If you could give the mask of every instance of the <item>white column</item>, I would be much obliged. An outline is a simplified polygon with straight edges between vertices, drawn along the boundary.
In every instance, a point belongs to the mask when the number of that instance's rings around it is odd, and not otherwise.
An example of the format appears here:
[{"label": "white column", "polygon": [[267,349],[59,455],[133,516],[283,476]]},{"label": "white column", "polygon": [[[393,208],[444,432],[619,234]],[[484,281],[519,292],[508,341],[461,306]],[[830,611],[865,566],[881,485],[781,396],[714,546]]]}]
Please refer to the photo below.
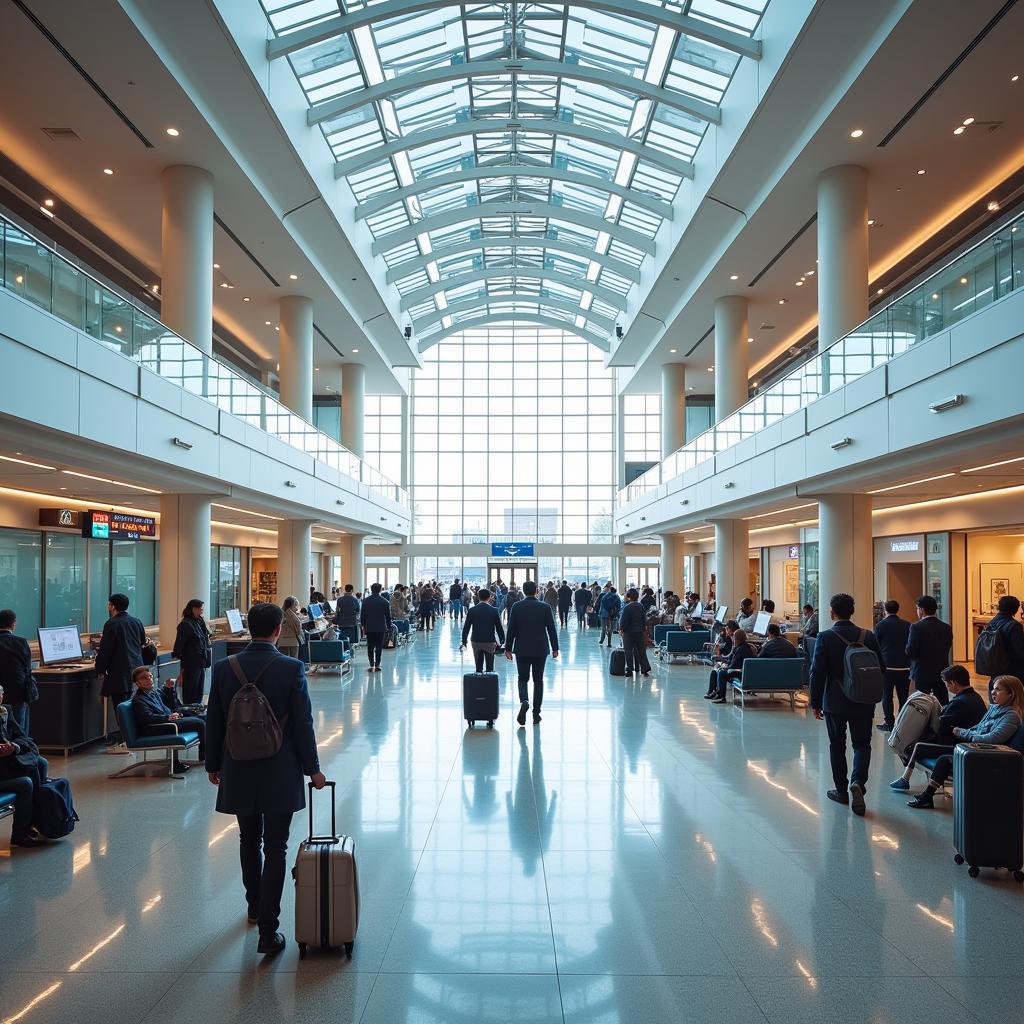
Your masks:
[{"label": "white column", "polygon": [[748,318],[747,299],[742,296],[725,296],[716,300],[714,309],[715,361],[715,421],[719,422],[734,412],[748,400]]},{"label": "white column", "polygon": [[350,551],[350,558],[347,574],[344,570],[347,567],[343,566],[343,575],[346,577],[345,582],[352,582],[356,592],[361,592],[365,587],[364,535],[355,534],[351,536]]},{"label": "white column", "polygon": [[179,165],[165,168],[162,174],[161,320],[169,327],[207,354],[212,354],[213,280],[214,179],[210,173],[198,167]]},{"label": "white column", "polygon": [[308,297],[290,295],[281,297],[279,304],[279,365],[280,395],[282,403],[293,412],[311,422],[313,417],[313,303]]},{"label": "white column", "polygon": [[160,496],[159,595],[160,645],[170,650],[174,643],[178,621],[187,602],[195,597],[208,605],[210,593],[211,498],[203,495],[165,493]]},{"label": "white column", "polygon": [[364,390],[365,368],[362,364],[350,363],[343,366],[341,407],[342,427],[342,442],[348,450],[362,459],[365,453],[364,438]]},{"label": "white column", "polygon": [[716,601],[718,605],[725,604],[729,607],[731,617],[737,612],[741,601],[749,595],[749,527],[746,521],[739,519],[715,521],[716,586]]},{"label": "white column", "polygon": [[819,351],[823,350],[868,318],[868,175],[864,168],[852,165],[830,167],[819,176],[817,194],[817,215]]},{"label": "white column", "polygon": [[828,608],[831,597],[838,593],[847,593],[853,596],[855,603],[855,621],[865,628],[872,627],[873,584],[872,498],[865,494],[828,494],[819,497],[819,610],[823,627],[828,623]]},{"label": "white column", "polygon": [[400,557],[400,582],[408,586],[413,583],[413,557],[405,554]]},{"label": "white column", "polygon": [[625,586],[626,582],[626,560],[624,555],[613,556],[612,565],[612,583],[620,593]]},{"label": "white column", "polygon": [[625,423],[624,418],[625,400],[624,395],[618,393],[616,397],[615,438],[616,482],[618,490],[626,488],[625,469]]},{"label": "white column", "polygon": [[309,520],[280,520],[277,527],[278,542],[277,555],[277,588],[276,603],[280,604],[287,596],[295,596],[302,607],[307,604],[309,597],[311,558],[311,531],[313,522]]},{"label": "white column", "polygon": [[662,389],[661,412],[662,436],[662,458],[669,456],[685,444],[685,408],[686,402],[685,365],[681,363],[667,363],[662,366]]},{"label": "white column", "polygon": [[669,534],[662,534],[660,538],[660,575],[662,591],[670,590],[675,593],[679,593],[682,567],[681,558],[677,550],[676,538]]},{"label": "white column", "polygon": [[401,471],[400,487],[407,489],[411,482],[411,458],[412,452],[410,424],[410,399],[408,395],[402,395],[401,400],[401,457],[400,461]]}]

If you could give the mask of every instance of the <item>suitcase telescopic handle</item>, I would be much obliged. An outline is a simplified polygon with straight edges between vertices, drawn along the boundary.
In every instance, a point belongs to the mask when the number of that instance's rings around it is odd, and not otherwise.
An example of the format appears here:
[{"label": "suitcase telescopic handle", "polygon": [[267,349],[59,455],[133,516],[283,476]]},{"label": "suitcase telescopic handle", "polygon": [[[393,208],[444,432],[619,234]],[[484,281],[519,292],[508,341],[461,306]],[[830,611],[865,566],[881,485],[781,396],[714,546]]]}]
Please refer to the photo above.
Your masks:
[{"label": "suitcase telescopic handle", "polygon": [[313,795],[315,790],[312,781],[307,783],[309,791],[309,830],[307,843],[337,843],[339,839],[336,824],[336,782],[328,779],[325,783],[325,788],[330,788],[331,794],[331,834],[327,836],[315,836],[313,828]]}]

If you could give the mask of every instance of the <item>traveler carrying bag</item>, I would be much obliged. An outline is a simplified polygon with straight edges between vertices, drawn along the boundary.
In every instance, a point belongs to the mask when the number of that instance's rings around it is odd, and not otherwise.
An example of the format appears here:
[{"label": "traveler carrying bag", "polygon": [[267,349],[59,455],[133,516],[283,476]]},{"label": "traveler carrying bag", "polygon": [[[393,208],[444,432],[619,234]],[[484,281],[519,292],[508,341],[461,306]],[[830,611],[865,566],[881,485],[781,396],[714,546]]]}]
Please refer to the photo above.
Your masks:
[{"label": "traveler carrying bag", "polygon": [[614,676],[626,676],[626,659],[625,650],[621,647],[611,651],[609,666],[609,673]]},{"label": "traveler carrying bag", "polygon": [[485,721],[488,728],[492,728],[499,712],[499,679],[497,674],[492,672],[466,673],[463,678],[464,717],[471,728],[479,721]]},{"label": "traveler carrying bag", "polygon": [[242,686],[231,698],[228,710],[226,728],[226,746],[232,759],[238,761],[265,759],[278,754],[283,741],[283,729],[287,719],[287,713],[279,723],[265,695],[255,685],[274,659],[270,657],[251,681],[246,677],[236,656],[232,655],[227,659]]},{"label": "traveler carrying bag", "polygon": [[1009,668],[1009,661],[1001,631],[991,627],[986,627],[981,632],[976,642],[975,653],[975,670],[980,675],[996,676],[1007,672]]},{"label": "traveler carrying bag", "polygon": [[1024,882],[1024,761],[1020,753],[1008,746],[980,743],[960,743],[953,751],[954,807],[953,826],[956,864],[968,863],[970,877],[977,877],[980,867],[1007,868],[1018,882]]},{"label": "traveler carrying bag", "polygon": [[591,628],[599,628],[600,624],[599,615],[595,612],[587,612],[587,625]]},{"label": "traveler carrying bag", "polygon": [[867,630],[861,630],[859,639],[855,641],[847,641],[840,636],[846,646],[843,664],[842,690],[847,698],[856,703],[871,705],[879,703],[883,696],[883,674],[877,655],[866,646]]},{"label": "traveler carrying bag", "polygon": [[141,647],[141,652],[143,664],[150,667],[156,663],[158,655],[158,649],[156,644],[147,640]]},{"label": "traveler carrying bag", "polygon": [[34,795],[34,804],[33,825],[48,839],[55,840],[63,837],[72,832],[79,818],[74,808],[70,783],[66,778],[51,778],[41,784]]},{"label": "traveler carrying bag", "polygon": [[933,694],[918,693],[909,698],[900,710],[893,727],[887,737],[887,744],[898,754],[902,755],[909,752],[915,743],[937,732],[941,710],[941,704]]},{"label": "traveler carrying bag", "polygon": [[335,782],[330,781],[325,784],[330,788],[332,815],[330,836],[315,836],[313,828],[313,784],[309,783],[309,836],[299,846],[292,876],[295,882],[295,935],[301,959],[305,957],[308,947],[331,950],[343,947],[350,960],[359,923],[360,902],[354,840],[348,836],[338,836],[336,822]]}]

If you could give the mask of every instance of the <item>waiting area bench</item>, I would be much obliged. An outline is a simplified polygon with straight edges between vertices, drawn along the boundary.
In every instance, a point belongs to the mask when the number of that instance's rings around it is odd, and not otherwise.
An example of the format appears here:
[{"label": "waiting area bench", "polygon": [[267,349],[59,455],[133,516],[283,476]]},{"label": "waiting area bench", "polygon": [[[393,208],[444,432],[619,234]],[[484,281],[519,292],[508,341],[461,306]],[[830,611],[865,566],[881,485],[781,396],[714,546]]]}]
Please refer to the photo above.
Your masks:
[{"label": "waiting area bench", "polygon": [[0,795],[0,819],[14,814],[14,807],[17,797],[15,793],[5,793]]},{"label": "waiting area bench", "polygon": [[[159,734],[145,735],[140,734],[132,706],[132,701],[128,700],[117,705],[116,710],[117,723],[130,753],[142,753],[143,757],[142,761],[134,761],[120,771],[108,776],[111,780],[119,778],[139,767],[150,763],[157,764],[165,763],[168,777],[183,779],[184,775],[176,775],[173,770],[175,754],[200,745],[199,733],[190,730],[180,731],[176,722],[168,722],[164,727],[171,731]],[[148,761],[148,754],[153,751],[162,751],[165,756],[152,762]]]},{"label": "waiting area bench", "polygon": [[[711,635],[709,630],[693,631],[688,631],[677,629],[669,629],[663,634],[664,640],[661,646],[656,646],[655,651],[657,657],[661,660],[669,659],[673,661],[679,656],[691,662],[697,657],[704,654],[706,645],[710,643]],[[662,627],[655,626],[657,638],[657,630]]]},{"label": "waiting area bench", "polygon": [[731,681],[733,690],[733,703],[736,703],[736,693],[740,695],[741,707],[745,707],[745,696],[752,694],[768,693],[773,699],[777,692],[789,697],[791,709],[795,711],[795,695],[804,688],[804,659],[799,657],[792,658],[748,658],[743,662],[741,675]]},{"label": "waiting area bench", "polygon": [[[1004,745],[1016,750],[1024,756],[1024,725],[1021,725]],[[922,757],[915,761],[915,768],[921,770],[929,777],[935,768],[940,755]],[[938,792],[945,796],[950,796],[950,787],[952,780],[952,776],[945,782]]]},{"label": "waiting area bench", "polygon": [[308,645],[308,661],[311,673],[330,667],[336,668],[341,675],[353,670],[352,659],[352,648],[347,639],[335,640],[309,640]]}]

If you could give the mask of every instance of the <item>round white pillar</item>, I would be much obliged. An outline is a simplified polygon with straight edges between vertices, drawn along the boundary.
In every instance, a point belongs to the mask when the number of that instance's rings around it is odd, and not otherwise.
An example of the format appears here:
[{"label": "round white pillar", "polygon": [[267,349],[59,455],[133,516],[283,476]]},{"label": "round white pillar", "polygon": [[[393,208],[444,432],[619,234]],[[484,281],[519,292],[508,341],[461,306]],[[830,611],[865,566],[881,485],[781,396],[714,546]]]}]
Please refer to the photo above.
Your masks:
[{"label": "round white pillar", "polygon": [[873,571],[872,498],[866,494],[828,494],[819,497],[819,610],[823,626],[828,622],[829,601],[836,593],[849,593],[855,600],[855,621],[865,628],[873,628]]},{"label": "round white pillar", "polygon": [[212,354],[213,279],[214,179],[210,173],[198,167],[179,165],[166,168],[161,174],[162,187],[161,320],[170,328],[207,354]]},{"label": "round white pillar", "polygon": [[748,400],[748,303],[744,296],[725,296],[716,300],[714,309],[715,389],[715,421],[721,421],[734,412]]},{"label": "round white pillar", "polygon": [[[194,597],[209,604],[211,543],[211,498],[203,495],[165,493],[160,496],[159,567],[159,638],[161,646],[170,649],[174,644],[177,626],[186,603]],[[205,614],[211,614],[208,606]]]},{"label": "round white pillar", "polygon": [[365,368],[361,363],[344,364],[342,376],[341,418],[342,422],[342,442],[347,449],[360,458],[364,457],[365,450],[364,439],[364,404]]},{"label": "round white pillar", "polygon": [[279,367],[280,395],[282,403],[293,412],[311,422],[313,417],[313,303],[308,297],[290,295],[282,297],[279,302],[279,340],[280,350]]},{"label": "round white pillar", "polygon": [[868,174],[864,168],[852,164],[831,167],[819,176],[817,192],[818,308],[819,313],[818,346],[820,352],[863,322],[868,317]]},{"label": "round white pillar", "polygon": [[680,586],[681,566],[677,557],[676,537],[668,534],[662,534],[660,538],[660,572],[661,588],[663,593],[668,590],[678,593]]},{"label": "round white pillar", "polygon": [[668,457],[685,444],[685,408],[686,404],[685,365],[681,363],[668,363],[662,365],[662,391],[661,412],[662,434],[662,458]]},{"label": "round white pillar", "polygon": [[[349,568],[346,581],[352,583],[356,592],[363,592],[366,580],[364,550],[364,535],[355,534],[351,536]],[[345,574],[343,566],[343,576]]]},{"label": "round white pillar", "polygon": [[401,414],[401,444],[400,465],[401,469],[399,485],[404,489],[409,488],[411,481],[411,444],[410,421],[410,399],[408,395],[402,395],[400,404]]},{"label": "round white pillar", "polygon": [[745,520],[731,519],[715,521],[716,589],[716,602],[720,607],[723,603],[729,607],[730,617],[735,617],[741,601],[749,595],[749,528]]},{"label": "round white pillar", "polygon": [[278,544],[277,557],[277,588],[276,603],[281,604],[287,596],[294,596],[298,599],[300,606],[305,606],[309,601],[310,571],[312,566],[311,545],[311,533],[313,522],[308,520],[280,520],[277,525]]}]

